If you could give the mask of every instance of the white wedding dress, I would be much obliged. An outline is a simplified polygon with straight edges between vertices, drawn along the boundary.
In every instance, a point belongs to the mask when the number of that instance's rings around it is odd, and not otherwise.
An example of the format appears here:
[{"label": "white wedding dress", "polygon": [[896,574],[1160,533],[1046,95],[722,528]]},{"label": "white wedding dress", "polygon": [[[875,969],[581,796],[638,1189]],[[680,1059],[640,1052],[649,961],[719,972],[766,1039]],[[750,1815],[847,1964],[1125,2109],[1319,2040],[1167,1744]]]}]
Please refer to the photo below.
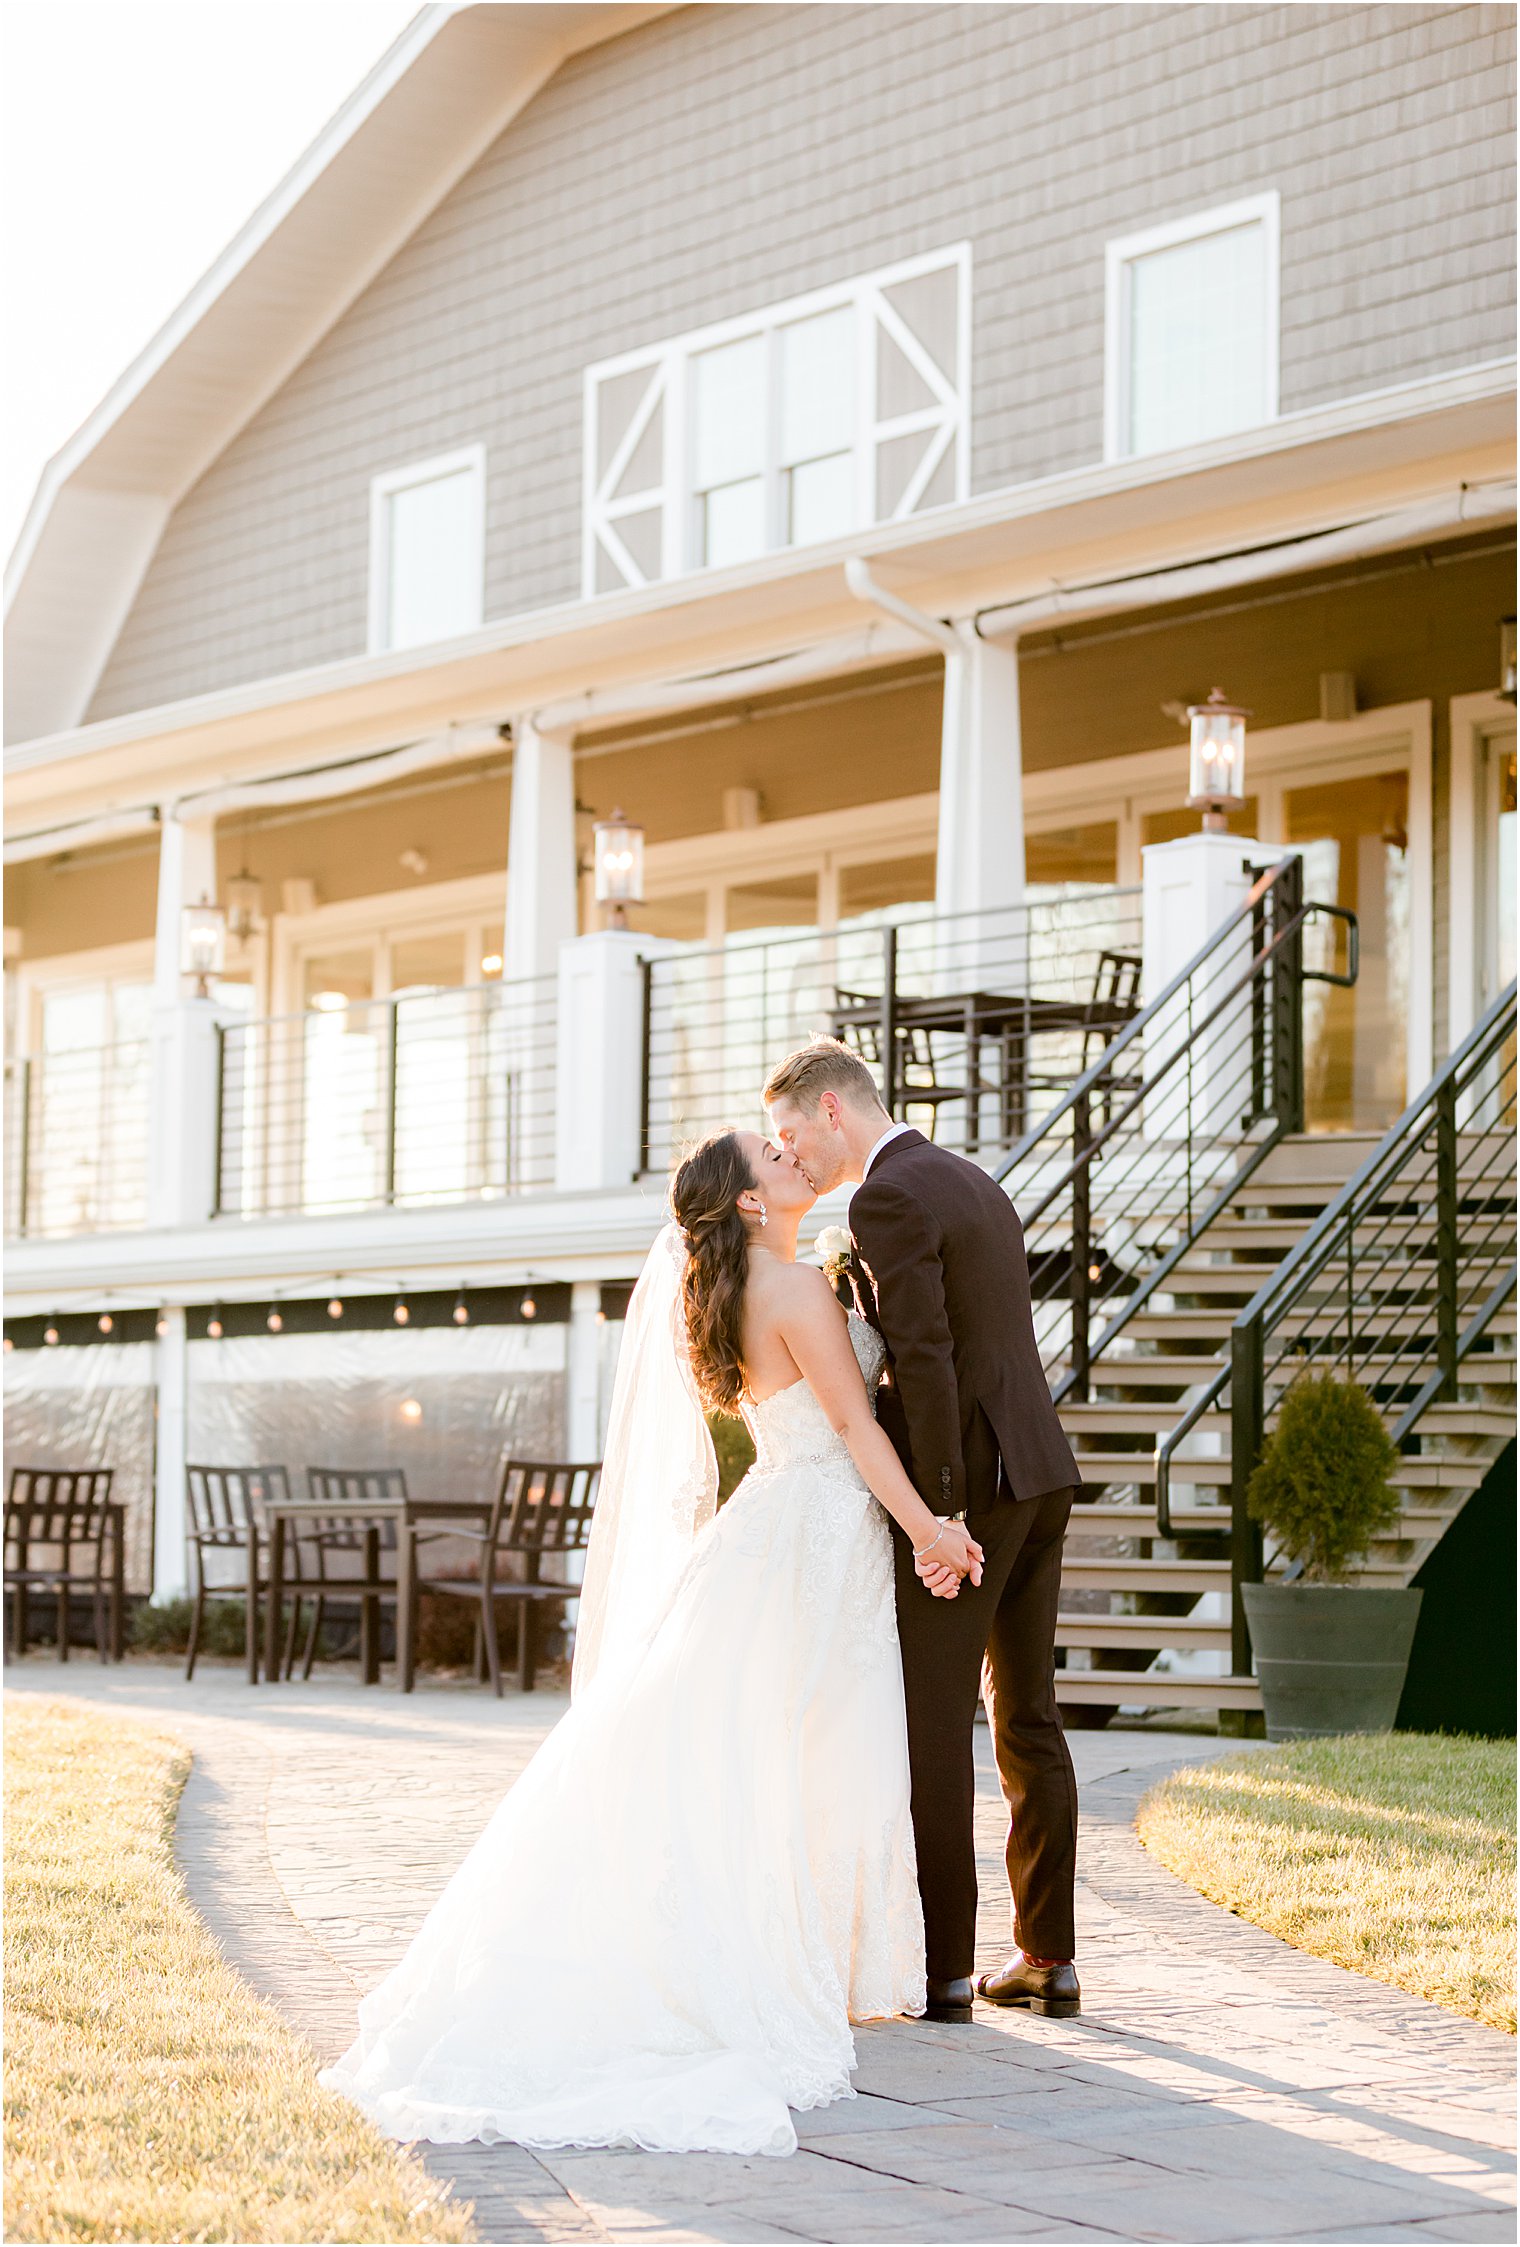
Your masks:
[{"label": "white wedding dress", "polygon": [[[807,1385],[799,1382],[750,1410],[758,1461],[728,1503],[690,1537],[676,1583],[641,1643],[604,1655],[565,1716],[497,1810],[398,1966],[360,2006],[358,2041],[324,2077],[395,2138],[785,2155],[797,2145],[790,2113],[852,2095],[853,2022],[924,2010],[924,1948],[909,1806],[907,1746],[888,1523]],[[850,1336],[870,1390],[882,1370],[881,1338],[853,1315]]]}]

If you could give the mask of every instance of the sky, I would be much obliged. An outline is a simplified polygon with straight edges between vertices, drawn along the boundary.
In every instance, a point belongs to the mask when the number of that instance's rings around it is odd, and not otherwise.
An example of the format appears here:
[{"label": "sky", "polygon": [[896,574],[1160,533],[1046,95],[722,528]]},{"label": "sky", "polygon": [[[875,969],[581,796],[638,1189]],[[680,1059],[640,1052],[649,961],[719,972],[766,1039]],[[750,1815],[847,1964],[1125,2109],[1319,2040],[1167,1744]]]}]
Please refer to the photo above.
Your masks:
[{"label": "sky", "polygon": [[5,442],[0,451],[0,553],[10,554],[46,460],[67,440],[418,9],[419,0],[7,0],[0,0],[0,270],[6,341],[0,384]]}]

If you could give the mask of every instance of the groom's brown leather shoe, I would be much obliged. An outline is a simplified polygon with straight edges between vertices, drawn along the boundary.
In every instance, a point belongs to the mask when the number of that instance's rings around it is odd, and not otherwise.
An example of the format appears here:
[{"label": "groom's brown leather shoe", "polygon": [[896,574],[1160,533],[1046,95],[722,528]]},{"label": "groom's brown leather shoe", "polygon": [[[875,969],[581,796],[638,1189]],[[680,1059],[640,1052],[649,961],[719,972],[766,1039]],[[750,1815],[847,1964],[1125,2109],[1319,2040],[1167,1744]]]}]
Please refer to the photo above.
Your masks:
[{"label": "groom's brown leather shoe", "polygon": [[1069,2018],[1081,2012],[1080,1986],[1073,1962],[1067,1960],[1044,1966],[1032,1963],[1018,1952],[1001,1969],[978,1978],[977,1993],[988,2002],[1005,2006],[1023,2006],[1040,2015]]},{"label": "groom's brown leather shoe", "polygon": [[926,2004],[924,2018],[934,2022],[961,2024],[971,2023],[973,2016],[973,1987],[969,1976],[949,1980],[929,1979],[926,1986]]}]

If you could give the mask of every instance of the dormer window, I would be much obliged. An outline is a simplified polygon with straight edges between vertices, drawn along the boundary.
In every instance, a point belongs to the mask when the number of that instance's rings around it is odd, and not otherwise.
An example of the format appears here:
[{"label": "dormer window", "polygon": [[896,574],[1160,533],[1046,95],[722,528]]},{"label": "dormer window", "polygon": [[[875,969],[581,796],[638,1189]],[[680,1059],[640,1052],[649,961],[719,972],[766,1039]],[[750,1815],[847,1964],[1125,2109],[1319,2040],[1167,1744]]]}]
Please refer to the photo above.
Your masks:
[{"label": "dormer window", "polygon": [[369,650],[373,653],[442,641],[479,628],[483,618],[485,448],[475,446],[374,477],[371,484]]},{"label": "dormer window", "polygon": [[586,376],[584,589],[588,596],[707,568],[739,566],[771,551],[846,537],[870,524],[902,519],[968,496],[970,250],[960,245],[591,367]]}]

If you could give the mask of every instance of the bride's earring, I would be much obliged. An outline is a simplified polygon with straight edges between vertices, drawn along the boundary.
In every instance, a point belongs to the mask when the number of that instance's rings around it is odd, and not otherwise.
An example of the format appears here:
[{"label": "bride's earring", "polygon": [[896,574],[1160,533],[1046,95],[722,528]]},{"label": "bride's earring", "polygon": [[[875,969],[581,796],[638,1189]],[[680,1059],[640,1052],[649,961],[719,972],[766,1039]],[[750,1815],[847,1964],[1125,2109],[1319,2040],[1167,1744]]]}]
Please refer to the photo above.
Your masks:
[{"label": "bride's earring", "polygon": [[768,1223],[768,1213],[763,1203],[759,1210],[759,1220],[762,1230]]}]

